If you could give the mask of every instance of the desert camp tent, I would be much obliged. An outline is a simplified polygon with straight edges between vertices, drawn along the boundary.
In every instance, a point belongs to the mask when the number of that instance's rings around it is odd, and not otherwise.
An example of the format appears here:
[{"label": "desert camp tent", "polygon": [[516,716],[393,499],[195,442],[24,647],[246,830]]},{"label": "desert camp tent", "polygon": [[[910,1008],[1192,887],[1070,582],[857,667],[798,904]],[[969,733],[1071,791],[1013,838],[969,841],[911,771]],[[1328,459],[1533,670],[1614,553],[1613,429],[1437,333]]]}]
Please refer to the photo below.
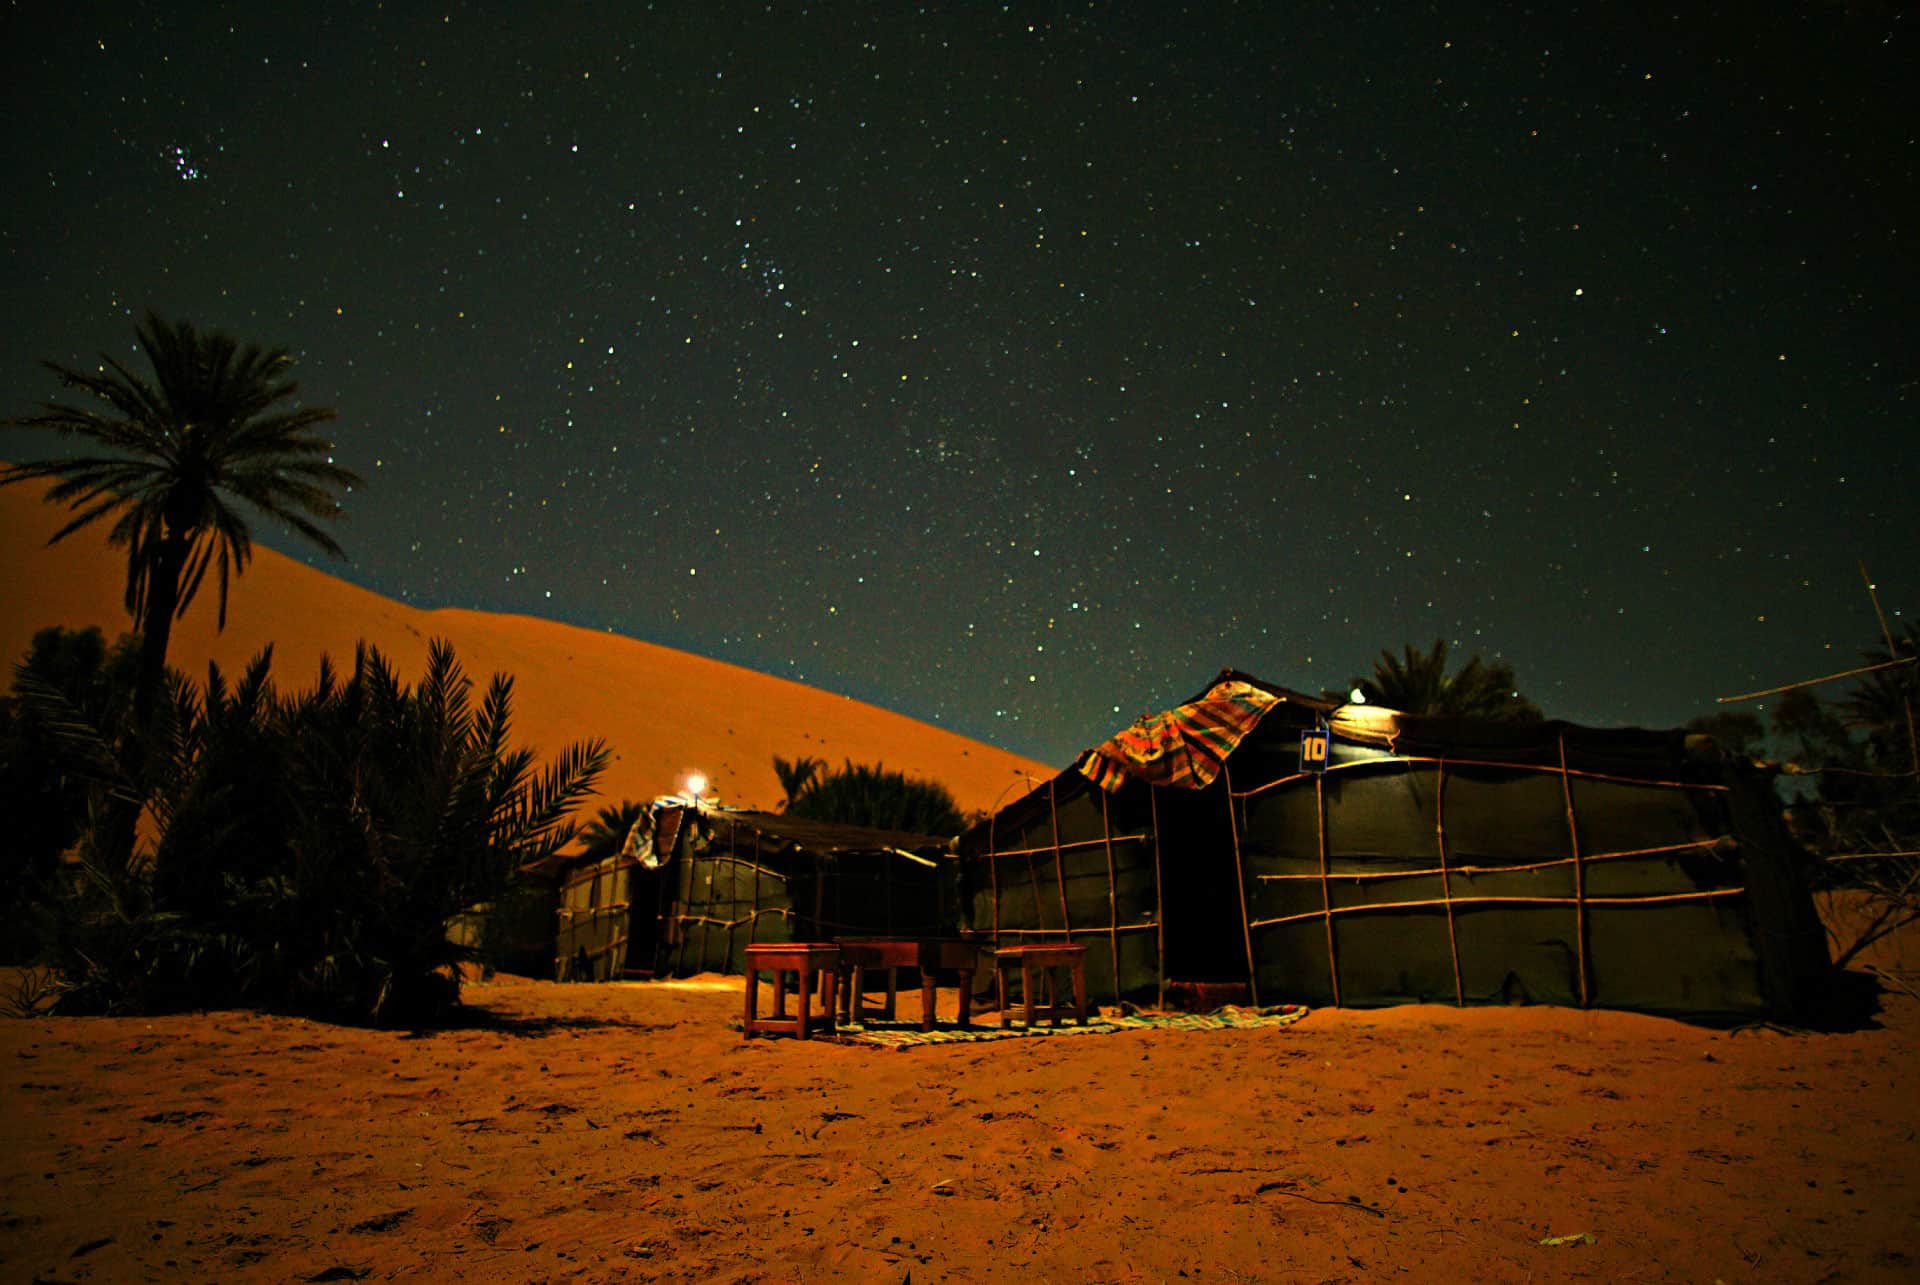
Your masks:
[{"label": "desert camp tent", "polygon": [[578,864],[563,876],[555,975],[587,979],[742,971],[747,944],[844,937],[949,935],[958,919],[956,862],[946,841],[929,836],[810,821],[779,814],[730,809],[671,795],[655,801],[634,828],[622,853],[599,862]]},{"label": "desert camp tent", "polygon": [[1163,1002],[1170,983],[1241,984],[1254,1001],[1373,1006],[1407,1002],[1572,1004],[1634,1009],[1709,1020],[1803,1015],[1827,968],[1825,941],[1765,779],[1687,733],[1415,718],[1372,707],[1337,705],[1228,670],[1192,701],[1137,723],[961,837],[962,895],[972,936],[996,944],[1068,939],[1088,945],[1088,981],[1096,996]]}]

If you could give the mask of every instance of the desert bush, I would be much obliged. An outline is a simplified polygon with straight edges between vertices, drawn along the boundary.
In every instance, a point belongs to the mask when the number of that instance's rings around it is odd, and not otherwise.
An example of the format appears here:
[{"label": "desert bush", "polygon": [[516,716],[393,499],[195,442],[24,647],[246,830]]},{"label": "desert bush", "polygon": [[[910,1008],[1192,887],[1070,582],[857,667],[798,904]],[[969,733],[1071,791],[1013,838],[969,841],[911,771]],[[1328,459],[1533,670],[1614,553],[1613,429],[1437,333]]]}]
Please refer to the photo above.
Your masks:
[{"label": "desert bush", "polygon": [[[509,747],[512,679],[496,674],[478,706],[449,645],[435,641],[421,683],[407,686],[377,650],[361,647],[345,680],[324,660],[315,687],[283,699],[270,683],[270,653],[262,653],[231,687],[214,666],[202,691],[179,681],[153,721],[142,798],[156,841],[122,871],[79,848],[83,878],[59,904],[61,929],[50,956],[62,976],[56,1011],[138,1011],[226,1002],[294,1009],[355,1021],[414,1023],[433,1019],[458,999],[459,964],[478,958],[476,942],[450,939],[449,927],[473,907],[511,894],[522,866],[551,854],[576,832],[566,815],[590,789],[607,758],[600,741],[572,745],[542,769],[530,750]],[[107,743],[44,690],[38,697],[65,722],[73,754],[98,760]],[[112,776],[108,759],[97,774],[96,794],[133,788]]]},{"label": "desert bush", "polygon": [[1835,941],[1836,965],[1842,965],[1874,942],[1920,919],[1920,762],[1916,761],[1915,717],[1920,708],[1920,627],[1912,626],[1864,655],[1869,665],[1889,665],[1857,677],[1827,700],[1804,688],[1789,694],[1773,710],[1773,730],[1793,756],[1785,772],[1814,782],[1789,809],[1789,820],[1799,840],[1823,862],[1817,877],[1825,887],[1852,888],[1864,894],[1869,912],[1847,941]]},{"label": "desert bush", "polygon": [[90,780],[84,763],[75,763],[45,706],[34,707],[23,694],[23,686],[55,693],[63,713],[93,726],[117,726],[130,702],[139,641],[126,635],[110,648],[97,627],[77,631],[51,627],[35,634],[26,655],[16,665],[8,694],[0,699],[0,816],[7,817],[7,835],[0,843],[0,919],[11,931],[0,935],[0,963],[21,963],[36,956],[42,937],[44,904],[52,898],[63,855],[75,846],[87,825]]}]

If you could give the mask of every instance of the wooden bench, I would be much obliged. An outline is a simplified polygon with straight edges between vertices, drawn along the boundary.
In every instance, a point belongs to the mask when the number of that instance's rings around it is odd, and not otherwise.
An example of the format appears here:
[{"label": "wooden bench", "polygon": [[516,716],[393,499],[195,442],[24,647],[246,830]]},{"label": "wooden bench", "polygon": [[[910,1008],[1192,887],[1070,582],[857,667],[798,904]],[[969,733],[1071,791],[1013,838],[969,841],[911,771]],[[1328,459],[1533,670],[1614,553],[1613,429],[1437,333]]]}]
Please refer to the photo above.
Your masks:
[{"label": "wooden bench", "polygon": [[[749,944],[745,949],[745,1012],[742,1037],[749,1040],[757,1033],[789,1033],[805,1041],[816,1028],[829,1032],[836,1030],[835,1009],[840,950],[832,943]],[[758,1015],[758,985],[760,972],[771,973],[775,1001],[771,1017]],[[797,975],[797,1009],[791,1016],[786,1013],[785,975],[790,972]],[[816,980],[824,1009],[817,1011],[812,1007]]]}]

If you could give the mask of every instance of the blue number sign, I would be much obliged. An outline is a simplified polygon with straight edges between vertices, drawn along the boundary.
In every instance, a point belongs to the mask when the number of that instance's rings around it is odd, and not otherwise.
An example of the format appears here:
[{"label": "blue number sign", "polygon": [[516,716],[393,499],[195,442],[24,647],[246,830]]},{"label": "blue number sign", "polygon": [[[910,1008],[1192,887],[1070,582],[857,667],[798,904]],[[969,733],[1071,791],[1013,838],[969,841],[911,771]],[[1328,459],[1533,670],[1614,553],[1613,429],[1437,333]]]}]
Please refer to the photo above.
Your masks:
[{"label": "blue number sign", "polygon": [[1327,769],[1330,747],[1330,733],[1327,729],[1302,730],[1300,748],[1300,764],[1303,771],[1317,773],[1323,772]]}]

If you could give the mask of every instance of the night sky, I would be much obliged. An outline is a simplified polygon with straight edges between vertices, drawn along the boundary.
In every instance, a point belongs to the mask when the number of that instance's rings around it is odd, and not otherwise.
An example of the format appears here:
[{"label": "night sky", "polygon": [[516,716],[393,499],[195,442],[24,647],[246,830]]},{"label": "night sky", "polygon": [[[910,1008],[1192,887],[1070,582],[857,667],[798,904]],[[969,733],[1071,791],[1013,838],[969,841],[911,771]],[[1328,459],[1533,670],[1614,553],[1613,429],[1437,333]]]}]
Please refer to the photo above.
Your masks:
[{"label": "night sky", "polygon": [[[6,195],[0,202],[0,413],[23,413],[58,389],[36,362],[128,353],[144,309],[295,350],[304,400],[338,407],[338,459],[366,476],[338,533],[352,560],[316,564],[408,603],[530,613],[678,647],[856,696],[1055,763],[1233,666],[1296,688],[1342,687],[1385,647],[1436,639],[1516,665],[1522,691],[1557,718],[1672,726],[1730,694],[1848,667],[1878,631],[1856,562],[1864,559],[1889,610],[1914,611],[1920,248],[1920,18],[1909,5],[1730,5],[1132,4],[67,4],[19,0],[0,17]],[[0,432],[0,457],[46,455],[54,442]]]}]

